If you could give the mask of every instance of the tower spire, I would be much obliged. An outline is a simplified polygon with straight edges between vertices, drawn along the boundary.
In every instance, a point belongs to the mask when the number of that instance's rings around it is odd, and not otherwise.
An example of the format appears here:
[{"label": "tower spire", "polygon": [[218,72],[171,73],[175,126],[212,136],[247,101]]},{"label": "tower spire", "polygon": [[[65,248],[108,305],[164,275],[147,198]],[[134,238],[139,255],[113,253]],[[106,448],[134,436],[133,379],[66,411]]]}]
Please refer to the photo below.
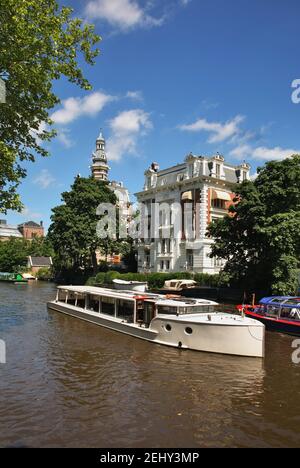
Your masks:
[{"label": "tower spire", "polygon": [[92,165],[91,167],[92,171],[92,175],[96,180],[100,180],[107,181],[108,177],[109,167],[107,163],[107,158],[105,148],[105,140],[103,136],[102,129],[101,127],[100,133],[96,141],[96,149],[92,156]]}]

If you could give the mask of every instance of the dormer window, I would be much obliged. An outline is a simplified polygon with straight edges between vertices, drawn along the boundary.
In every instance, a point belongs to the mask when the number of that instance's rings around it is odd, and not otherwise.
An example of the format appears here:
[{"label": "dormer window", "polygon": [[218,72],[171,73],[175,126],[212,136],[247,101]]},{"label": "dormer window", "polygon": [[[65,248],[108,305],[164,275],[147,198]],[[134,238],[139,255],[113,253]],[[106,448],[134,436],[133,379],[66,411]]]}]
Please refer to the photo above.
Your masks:
[{"label": "dormer window", "polygon": [[221,165],[217,163],[216,166],[216,178],[220,178],[221,176]]},{"label": "dormer window", "polygon": [[177,175],[177,182],[181,182],[184,181],[185,177],[185,174],[183,173],[181,173]]}]

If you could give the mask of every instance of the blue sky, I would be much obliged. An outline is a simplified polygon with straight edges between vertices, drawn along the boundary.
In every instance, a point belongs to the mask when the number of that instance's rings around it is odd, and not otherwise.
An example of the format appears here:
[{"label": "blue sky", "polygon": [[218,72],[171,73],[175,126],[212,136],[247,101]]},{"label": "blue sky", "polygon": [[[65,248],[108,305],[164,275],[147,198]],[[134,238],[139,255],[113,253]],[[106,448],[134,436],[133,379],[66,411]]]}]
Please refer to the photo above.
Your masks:
[{"label": "blue sky", "polygon": [[74,7],[74,14],[94,23],[103,40],[100,45],[101,53],[94,67],[82,65],[93,86],[93,91],[85,92],[63,80],[55,83],[55,90],[62,102],[52,113],[59,136],[49,146],[51,158],[39,158],[35,164],[27,164],[28,175],[20,190],[25,208],[22,214],[9,212],[7,218],[12,224],[32,219],[49,225],[51,208],[59,204],[61,192],[69,189],[75,175],[87,176],[96,138],[101,127],[107,140],[111,180],[122,180],[132,193],[142,189],[145,169],[155,160],[162,168],[182,162],[187,153],[212,155],[218,151],[231,163],[237,164],[246,159],[252,166],[252,172],[267,161],[287,156],[292,152],[300,152],[300,104],[294,104],[291,99],[293,80],[300,79],[299,45],[298,26],[300,15],[300,0],[162,0],[65,0],[64,4]]}]

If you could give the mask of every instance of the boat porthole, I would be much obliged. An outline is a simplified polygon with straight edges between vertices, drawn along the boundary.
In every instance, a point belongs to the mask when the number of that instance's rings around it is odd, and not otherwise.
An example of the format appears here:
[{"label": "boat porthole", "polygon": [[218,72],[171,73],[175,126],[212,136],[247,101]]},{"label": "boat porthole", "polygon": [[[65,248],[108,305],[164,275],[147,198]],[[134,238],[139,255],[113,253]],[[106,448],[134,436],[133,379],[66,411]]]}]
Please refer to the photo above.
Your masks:
[{"label": "boat porthole", "polygon": [[180,340],[178,343],[178,348],[182,348],[182,343]]},{"label": "boat porthole", "polygon": [[169,332],[173,329],[172,328],[170,324],[168,324],[165,326],[165,330]]},{"label": "boat porthole", "polygon": [[185,328],[185,332],[187,335],[191,335],[193,333],[193,329],[189,327],[187,327]]}]

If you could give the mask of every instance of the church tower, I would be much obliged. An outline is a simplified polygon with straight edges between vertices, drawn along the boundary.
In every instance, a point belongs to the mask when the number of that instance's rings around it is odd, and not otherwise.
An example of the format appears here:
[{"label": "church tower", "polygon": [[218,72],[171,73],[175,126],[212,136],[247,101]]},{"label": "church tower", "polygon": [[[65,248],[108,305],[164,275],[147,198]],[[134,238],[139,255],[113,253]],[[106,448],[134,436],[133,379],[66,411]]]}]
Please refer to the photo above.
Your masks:
[{"label": "church tower", "polygon": [[92,164],[91,168],[92,172],[92,176],[97,180],[107,181],[108,177],[109,167],[107,163],[107,159],[105,149],[105,140],[103,136],[101,131],[99,136],[96,141],[96,150],[92,156]]}]

